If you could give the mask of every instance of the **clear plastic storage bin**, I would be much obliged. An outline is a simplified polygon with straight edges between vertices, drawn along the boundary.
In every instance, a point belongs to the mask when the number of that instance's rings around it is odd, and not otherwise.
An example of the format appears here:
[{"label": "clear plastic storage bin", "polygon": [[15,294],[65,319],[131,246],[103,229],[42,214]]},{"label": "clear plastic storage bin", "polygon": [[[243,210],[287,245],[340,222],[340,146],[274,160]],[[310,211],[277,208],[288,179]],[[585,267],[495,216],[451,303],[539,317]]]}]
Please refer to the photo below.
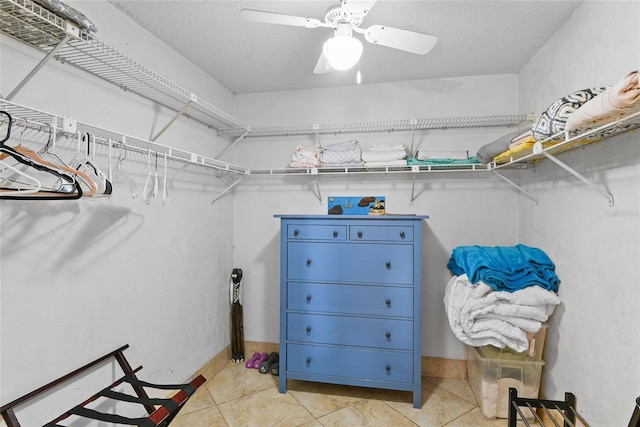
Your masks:
[{"label": "clear plastic storage bin", "polygon": [[[527,333],[527,337],[529,345],[528,349],[521,353],[519,353],[514,350],[507,347],[501,350],[502,358],[506,358],[530,361],[543,361],[543,353],[547,330],[549,329],[549,325],[544,323],[537,333]],[[485,354],[483,355],[486,357],[495,357]]]},{"label": "clear plastic storage bin", "polygon": [[542,369],[545,361],[527,360],[526,353],[505,353],[493,346],[475,347],[468,346],[467,359],[469,382],[482,414],[487,418],[508,418],[508,409],[509,387],[517,388],[519,397],[532,398],[538,397]]}]

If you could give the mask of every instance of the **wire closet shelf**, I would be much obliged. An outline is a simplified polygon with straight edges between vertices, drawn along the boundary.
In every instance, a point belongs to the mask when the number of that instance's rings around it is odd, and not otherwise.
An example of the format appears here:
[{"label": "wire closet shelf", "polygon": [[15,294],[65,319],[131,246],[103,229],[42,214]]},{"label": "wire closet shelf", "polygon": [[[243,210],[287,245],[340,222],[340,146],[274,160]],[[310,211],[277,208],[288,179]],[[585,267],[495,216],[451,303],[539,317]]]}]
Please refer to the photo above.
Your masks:
[{"label": "wire closet shelf", "polygon": [[114,48],[101,41],[92,33],[85,30],[71,27],[70,23],[30,0],[0,0],[0,20],[2,32],[47,54],[55,50],[55,58],[62,63],[67,63],[114,84],[126,91],[130,91],[209,126],[217,129],[223,127],[246,128],[245,124],[200,97],[165,78],[128,57]]},{"label": "wire closet shelf", "polygon": [[425,119],[411,119],[346,123],[275,126],[254,127],[246,128],[219,128],[219,133],[231,137],[239,137],[244,135],[245,138],[258,137],[273,137],[315,135],[333,135],[378,132],[385,132],[390,133],[402,131],[449,129],[462,128],[497,127],[509,127],[516,126],[524,121],[533,120],[530,115],[520,114],[522,115],[504,115],[476,117],[431,118]]}]

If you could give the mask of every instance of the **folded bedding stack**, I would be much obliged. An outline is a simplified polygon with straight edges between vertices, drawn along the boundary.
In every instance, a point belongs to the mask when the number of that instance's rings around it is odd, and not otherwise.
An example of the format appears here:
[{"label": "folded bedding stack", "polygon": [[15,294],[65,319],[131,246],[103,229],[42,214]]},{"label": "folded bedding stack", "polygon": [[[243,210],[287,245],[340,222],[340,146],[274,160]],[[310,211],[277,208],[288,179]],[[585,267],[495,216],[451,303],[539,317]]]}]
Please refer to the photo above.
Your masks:
[{"label": "folded bedding stack", "polygon": [[322,147],[316,144],[309,146],[298,145],[295,152],[292,155],[289,167],[300,168],[344,167],[359,167],[363,166],[360,145],[356,139],[332,144]]},{"label": "folded bedding stack", "polygon": [[560,302],[557,292],[560,281],[555,273],[555,265],[542,250],[522,245],[511,247],[461,246],[453,250],[448,267],[454,275],[446,286],[444,301],[449,323],[456,337],[468,345],[475,346],[492,345],[499,348],[508,347],[518,352],[527,350],[529,343],[527,333],[537,333]]},{"label": "folded bedding stack", "polygon": [[[530,153],[535,142],[541,141],[544,148],[563,142],[567,135],[571,138],[600,126],[612,123],[640,111],[640,70],[632,70],[613,86],[593,87],[572,92],[558,99],[546,108],[529,129],[516,130],[480,147],[476,156],[481,163],[503,163]],[[580,139],[572,142],[574,146],[596,141],[611,135],[640,127],[640,120],[635,120],[615,124],[604,130],[591,132],[585,139]]]},{"label": "folded bedding stack", "polygon": [[408,165],[423,165],[438,166],[471,164],[475,164],[479,163],[478,159],[474,156],[470,157],[469,156],[467,151],[424,151],[418,150],[415,155],[415,157],[408,158]]},{"label": "folded bedding stack", "polygon": [[290,167],[301,168],[316,168],[321,166],[320,157],[322,150],[319,145],[306,146],[298,145],[295,152],[292,155],[290,163]]},{"label": "folded bedding stack", "polygon": [[389,166],[406,166],[407,149],[406,145],[400,144],[402,145],[388,146],[375,145],[368,149],[362,152],[362,160],[366,166],[370,167]]},{"label": "folded bedding stack", "polygon": [[359,141],[355,140],[348,140],[350,141],[341,142],[328,145],[323,148],[321,155],[321,162],[324,167],[340,167],[344,166],[348,167],[361,166],[362,164],[361,150]]},{"label": "folded bedding stack", "polygon": [[622,118],[627,115],[640,111],[640,75],[639,70],[634,70],[623,77],[616,85],[609,87],[603,92],[594,98],[585,103],[572,114],[567,120],[565,129],[568,131],[573,131],[583,127],[592,127],[609,123]]},{"label": "folded bedding stack", "polygon": [[537,140],[532,135],[531,129],[519,129],[503,136],[490,143],[483,146],[478,150],[476,156],[478,161],[487,164],[492,162],[501,163],[507,161],[512,158],[517,157],[518,153],[523,153],[532,147]]}]

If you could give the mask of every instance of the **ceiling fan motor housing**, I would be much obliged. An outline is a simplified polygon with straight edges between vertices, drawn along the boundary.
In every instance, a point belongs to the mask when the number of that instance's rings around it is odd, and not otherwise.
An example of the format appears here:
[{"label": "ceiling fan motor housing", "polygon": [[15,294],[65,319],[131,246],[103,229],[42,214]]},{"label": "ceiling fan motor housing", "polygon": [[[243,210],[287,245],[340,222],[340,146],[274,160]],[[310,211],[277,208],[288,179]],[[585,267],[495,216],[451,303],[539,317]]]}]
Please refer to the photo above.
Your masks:
[{"label": "ceiling fan motor housing", "polygon": [[[325,22],[329,25],[335,29],[338,24],[343,23],[347,23],[351,26],[359,26],[362,22],[363,18],[366,13],[361,15],[352,14],[345,7],[341,6],[331,7],[326,13],[325,16]],[[344,1],[343,5],[347,3]]]}]

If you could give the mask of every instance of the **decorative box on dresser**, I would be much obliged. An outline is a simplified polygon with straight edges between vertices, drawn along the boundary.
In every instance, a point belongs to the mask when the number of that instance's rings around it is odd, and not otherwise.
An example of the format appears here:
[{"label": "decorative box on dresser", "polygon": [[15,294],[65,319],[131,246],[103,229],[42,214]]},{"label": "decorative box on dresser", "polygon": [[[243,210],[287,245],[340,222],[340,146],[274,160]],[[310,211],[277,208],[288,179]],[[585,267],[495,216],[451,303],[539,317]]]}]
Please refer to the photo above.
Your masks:
[{"label": "decorative box on dresser", "polygon": [[413,407],[421,407],[421,260],[422,220],[428,216],[406,215],[354,216],[325,215],[274,215],[281,220],[280,365],[279,392],[286,393],[288,379],[301,380],[409,391],[413,392]]}]

